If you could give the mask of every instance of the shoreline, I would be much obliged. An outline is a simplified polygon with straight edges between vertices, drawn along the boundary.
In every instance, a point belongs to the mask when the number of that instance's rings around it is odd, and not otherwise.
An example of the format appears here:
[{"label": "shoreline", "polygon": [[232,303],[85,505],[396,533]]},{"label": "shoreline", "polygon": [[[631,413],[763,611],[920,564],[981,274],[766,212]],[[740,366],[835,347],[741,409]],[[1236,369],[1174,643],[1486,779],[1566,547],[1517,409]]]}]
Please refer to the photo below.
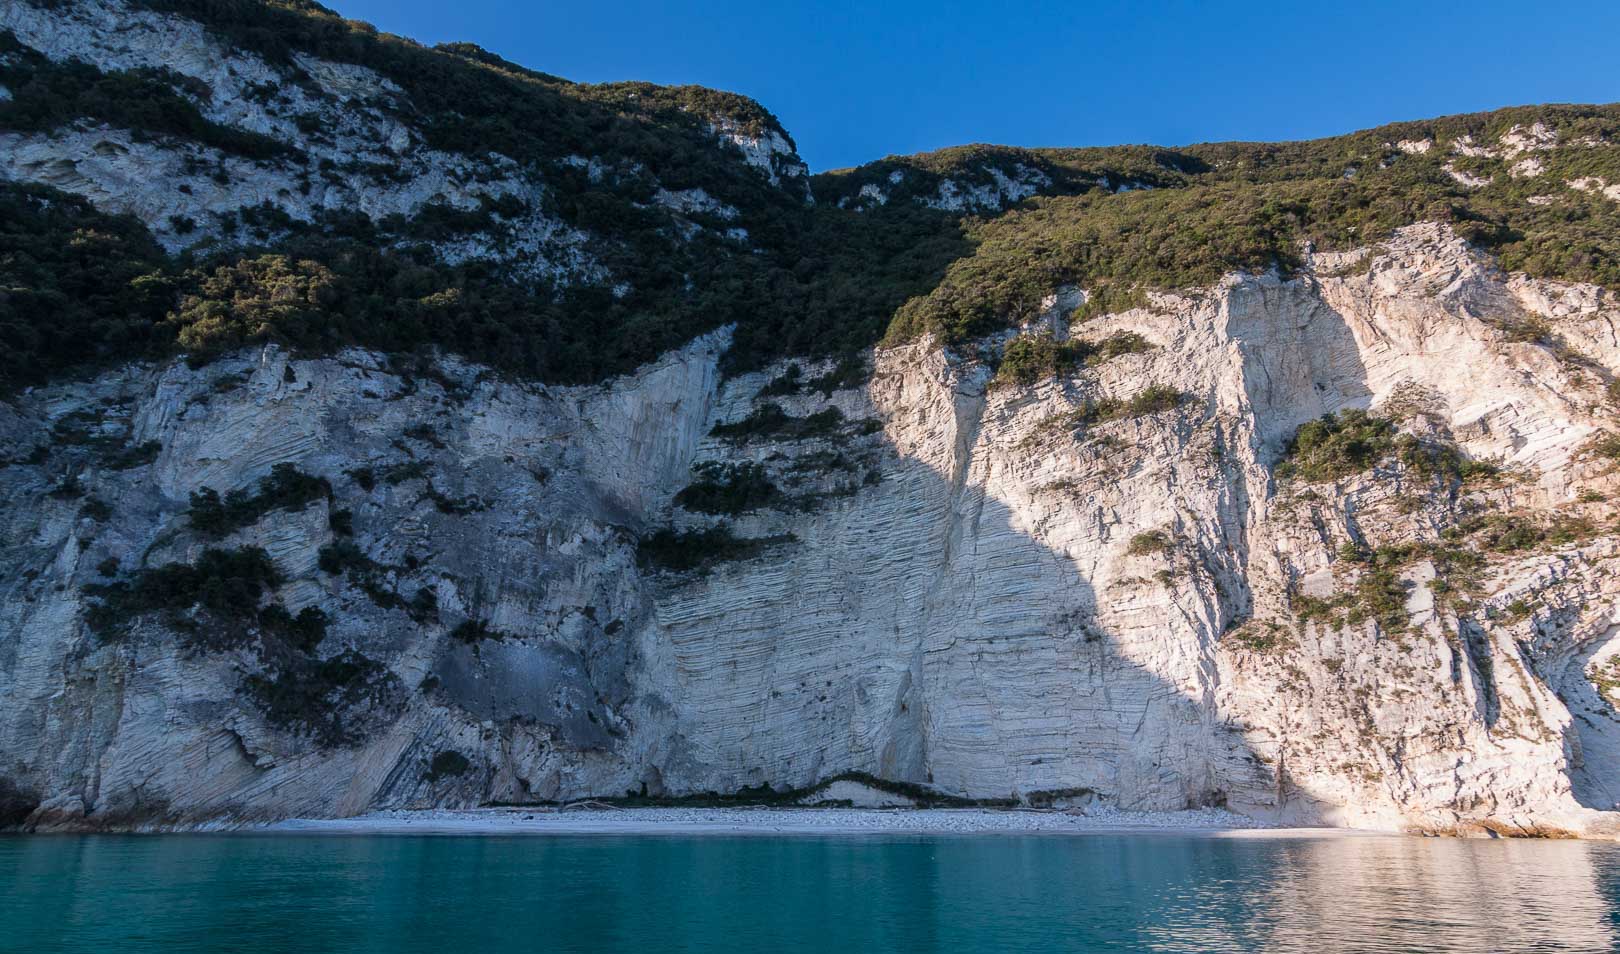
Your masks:
[{"label": "shoreline", "polygon": [[1198,809],[1170,812],[1136,812],[1102,809],[1085,814],[1056,811],[975,809],[783,808],[764,807],[690,808],[680,807],[577,809],[547,807],[385,811],[338,819],[291,819],[238,829],[245,833],[333,835],[723,835],[760,836],[1118,834],[1177,834],[1213,837],[1329,837],[1382,834],[1364,830],[1333,828],[1279,828],[1219,809]]}]

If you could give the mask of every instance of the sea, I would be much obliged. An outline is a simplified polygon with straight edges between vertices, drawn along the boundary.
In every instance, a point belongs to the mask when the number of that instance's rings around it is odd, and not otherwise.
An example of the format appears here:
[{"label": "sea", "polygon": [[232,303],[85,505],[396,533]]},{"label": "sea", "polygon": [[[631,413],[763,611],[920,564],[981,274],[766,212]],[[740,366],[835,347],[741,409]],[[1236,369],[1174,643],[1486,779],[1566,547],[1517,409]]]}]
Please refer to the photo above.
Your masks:
[{"label": "sea", "polygon": [[1475,841],[1389,836],[1159,834],[1006,835],[312,835],[284,834],[24,835],[0,837],[0,952],[445,952],[747,952],[753,954],[904,952],[1446,952],[1615,951],[1620,937],[1620,845],[1571,841]]}]

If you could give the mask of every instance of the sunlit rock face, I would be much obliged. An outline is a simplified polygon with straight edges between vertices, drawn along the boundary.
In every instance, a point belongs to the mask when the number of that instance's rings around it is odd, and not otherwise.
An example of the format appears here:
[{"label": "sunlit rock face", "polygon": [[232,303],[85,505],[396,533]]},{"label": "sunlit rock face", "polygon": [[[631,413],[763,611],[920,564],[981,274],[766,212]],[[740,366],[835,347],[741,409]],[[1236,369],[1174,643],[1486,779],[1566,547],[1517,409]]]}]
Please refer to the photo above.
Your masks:
[{"label": "sunlit rock face", "polygon": [[[1069,327],[1080,291],[1056,288],[1039,331],[1095,342],[1128,330],[1150,345],[1036,384],[1008,384],[979,359],[921,343],[870,354],[869,375],[847,377],[813,361],[725,379],[716,369],[730,339],[721,331],[601,387],[559,388],[511,382],[459,361],[403,362],[361,351],[305,361],[268,347],[202,366],[143,365],[31,391],[0,407],[0,698],[0,773],[12,814],[40,826],[228,823],[372,809],[800,787],[854,771],[975,799],[1084,800],[1152,810],[1218,803],[1265,820],[1465,832],[1610,832],[1620,723],[1605,674],[1616,653],[1612,466],[1585,451],[1604,413],[1602,387],[1620,359],[1619,309],[1595,289],[1503,275],[1442,227],[1420,225],[1365,253],[1316,257],[1295,277],[1246,276]],[[1337,480],[1279,479],[1276,467],[1299,424],[1342,409],[1365,409],[1468,460],[1496,460],[1500,473],[1467,483],[1433,476],[1399,453]],[[130,602],[159,568],[208,566],[206,551],[262,550],[274,571],[243,590]],[[1484,560],[1462,581],[1440,531],[1478,511],[1585,528],[1506,550],[1461,537]],[[1398,609],[1358,614],[1378,557],[1419,542],[1392,566]],[[265,496],[281,464],[316,481],[314,492]],[[196,493],[238,494],[236,515],[210,525]],[[325,627],[299,631],[266,612],[322,612]],[[755,478],[751,497],[712,493],[743,472]],[[1176,395],[1142,411],[1119,410],[1146,392]]]}]

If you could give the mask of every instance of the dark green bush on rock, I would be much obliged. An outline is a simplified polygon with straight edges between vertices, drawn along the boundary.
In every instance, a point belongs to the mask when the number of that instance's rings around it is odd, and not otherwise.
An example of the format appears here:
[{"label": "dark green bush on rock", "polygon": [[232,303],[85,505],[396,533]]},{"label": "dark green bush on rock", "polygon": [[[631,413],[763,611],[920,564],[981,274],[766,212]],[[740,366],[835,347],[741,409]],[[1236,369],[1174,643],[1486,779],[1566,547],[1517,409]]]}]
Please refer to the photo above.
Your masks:
[{"label": "dark green bush on rock", "polygon": [[1395,427],[1391,421],[1371,415],[1364,410],[1349,409],[1308,422],[1300,426],[1285,449],[1284,458],[1275,469],[1276,476],[1283,479],[1295,477],[1308,482],[1319,482],[1343,478],[1366,471],[1395,450]]},{"label": "dark green bush on rock", "polygon": [[214,489],[205,487],[191,495],[189,515],[190,524],[201,533],[217,538],[256,522],[265,515],[276,510],[299,510],[316,500],[328,497],[331,492],[330,484],[325,479],[302,473],[290,462],[274,465],[270,474],[261,480],[255,491],[233,490],[222,498]]},{"label": "dark green bush on rock", "polygon": [[99,213],[84,199],[44,187],[0,184],[0,335],[7,345],[0,348],[0,398],[23,386],[44,383],[69,368],[95,366],[165,353],[173,334],[161,324],[173,301],[173,285],[162,251],[136,218]]},{"label": "dark green bush on rock", "polygon": [[1154,346],[1137,333],[1121,331],[1097,343],[1074,338],[1060,343],[1048,334],[1026,335],[1015,338],[1007,344],[1000,359],[995,380],[996,384],[1030,385],[1039,381],[1070,373],[1082,366],[1094,366],[1115,357],[1151,350]]},{"label": "dark green bush on rock", "polygon": [[400,681],[382,664],[351,648],[324,660],[298,654],[282,661],[270,674],[250,676],[244,683],[247,691],[274,726],[310,737],[324,749],[338,747],[359,741],[360,729],[351,720],[356,711],[367,711],[380,715],[394,711],[404,698]]},{"label": "dark green bush on rock", "polygon": [[763,466],[752,462],[730,464],[708,461],[699,464],[694,468],[699,478],[676,495],[674,503],[694,512],[734,515],[772,505],[780,498],[780,492],[772,482]]},{"label": "dark green bush on rock", "polygon": [[207,87],[185,76],[168,70],[150,69],[104,72],[89,63],[73,59],[55,62],[18,42],[14,34],[0,31],[0,83],[10,90],[12,96],[0,102],[0,129],[45,133],[76,119],[96,120],[143,135],[165,135],[193,141],[233,154],[251,158],[267,158],[291,152],[286,146],[267,136],[214,123],[205,118],[190,97],[207,96]]},{"label": "dark green bush on rock", "polygon": [[470,761],[461,753],[451,750],[443,750],[436,753],[429,764],[426,778],[430,781],[437,781],[444,778],[462,776],[470,767]]},{"label": "dark green bush on rock", "polygon": [[[86,615],[91,628],[104,635],[117,635],[142,615],[159,612],[167,613],[171,623],[194,631],[203,623],[209,623],[237,635],[258,618],[260,606],[268,590],[280,584],[282,578],[265,551],[256,547],[233,550],[207,549],[194,564],[175,563],[143,570],[127,581],[85,586],[86,593],[96,599]],[[196,618],[184,618],[185,613],[194,613]]]},{"label": "dark green bush on rock", "polygon": [[736,422],[719,424],[712,428],[711,435],[722,438],[733,444],[743,444],[758,440],[798,440],[828,437],[839,433],[845,423],[845,417],[837,407],[828,408],[803,417],[790,416],[779,404],[767,402]]},{"label": "dark green bush on rock", "polygon": [[452,639],[469,644],[475,645],[486,640],[495,640],[499,641],[511,638],[509,634],[491,627],[485,620],[470,618],[457,625],[449,634]]},{"label": "dark green bush on rock", "polygon": [[1129,542],[1126,552],[1132,556],[1142,556],[1163,554],[1173,549],[1173,541],[1169,534],[1163,531],[1146,531],[1134,535]]},{"label": "dark green bush on rock", "polygon": [[341,334],[339,277],[329,268],[309,259],[294,259],[284,255],[263,255],[197,273],[188,282],[192,290],[183,296],[169,319],[176,331],[176,342],[197,360],[247,345],[272,341],[308,346],[341,346],[342,339],[322,341],[333,332]]},{"label": "dark green bush on rock", "polygon": [[644,566],[678,572],[705,571],[718,563],[750,559],[763,553],[771,547],[791,542],[796,538],[789,534],[758,538],[737,537],[728,526],[723,524],[715,527],[689,530],[660,529],[642,538],[638,546],[638,559]]}]

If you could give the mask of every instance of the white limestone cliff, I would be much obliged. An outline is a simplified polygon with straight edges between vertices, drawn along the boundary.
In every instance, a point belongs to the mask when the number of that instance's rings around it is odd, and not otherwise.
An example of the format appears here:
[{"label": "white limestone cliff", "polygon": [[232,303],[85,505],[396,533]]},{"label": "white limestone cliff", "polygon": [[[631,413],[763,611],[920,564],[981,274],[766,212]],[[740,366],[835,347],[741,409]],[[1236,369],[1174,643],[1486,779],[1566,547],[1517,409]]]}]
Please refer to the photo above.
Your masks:
[{"label": "white limestone cliff", "polygon": [[[38,826],[224,823],[391,808],[804,786],[854,772],[980,799],[1076,798],[1141,810],[1219,804],[1264,820],[1460,832],[1612,834],[1620,791],[1620,708],[1592,679],[1619,654],[1612,467],[1582,452],[1604,421],[1602,386],[1620,365],[1619,307],[1601,291],[1503,274],[1440,226],[1420,225],[1367,252],[1318,257],[1296,278],[1244,276],[1065,330],[1088,341],[1131,330],[1158,347],[1031,387],[994,386],[984,365],[924,342],[877,353],[865,386],[759,396],[781,369],[722,379],[723,331],[599,388],[551,388],[510,383],[458,361],[398,369],[366,352],[302,361],[271,348],[205,366],[143,366],[32,391],[0,409],[0,546],[0,778]],[[387,668],[388,691],[333,704],[353,738],[335,746],[270,720],[247,686],[267,665],[251,647],[212,651],[152,613],[115,639],[86,626],[90,583],[195,558],[208,546],[262,546],[285,577],[275,595],[291,612],[318,606],[332,620],[317,657],[355,650]],[[1406,566],[1408,631],[1300,619],[1299,597],[1349,592],[1363,571],[1343,550],[1436,539],[1449,518],[1474,505],[1541,516],[1581,516],[1598,530],[1574,540],[1490,557],[1469,600],[1445,598],[1445,568],[1422,558]],[[1461,491],[1421,479],[1396,459],[1332,484],[1278,481],[1272,469],[1298,424],[1343,408],[1371,408],[1479,459],[1499,458],[1512,478]],[[772,541],[746,558],[679,575],[638,562],[635,542],[660,528],[716,522],[673,504],[701,461],[759,462],[784,496],[730,522],[737,535]],[[217,542],[189,527],[186,501],[198,488],[250,489],[279,462],[328,479],[333,493],[295,512],[277,511]],[[809,439],[740,442],[710,432],[771,401],[798,417],[837,407],[843,422]],[[1077,426],[1059,416],[1096,398],[1126,398],[1155,384],[1186,395],[1175,409]],[[353,544],[380,570],[366,587],[318,567],[338,510],[351,513]],[[114,470],[101,446],[162,445],[151,463]],[[503,636],[469,643],[450,634],[471,618]],[[435,593],[432,613],[408,606],[423,589]],[[1536,342],[1514,332],[1533,320],[1546,329]],[[1156,531],[1164,546],[1131,545]]]}]

